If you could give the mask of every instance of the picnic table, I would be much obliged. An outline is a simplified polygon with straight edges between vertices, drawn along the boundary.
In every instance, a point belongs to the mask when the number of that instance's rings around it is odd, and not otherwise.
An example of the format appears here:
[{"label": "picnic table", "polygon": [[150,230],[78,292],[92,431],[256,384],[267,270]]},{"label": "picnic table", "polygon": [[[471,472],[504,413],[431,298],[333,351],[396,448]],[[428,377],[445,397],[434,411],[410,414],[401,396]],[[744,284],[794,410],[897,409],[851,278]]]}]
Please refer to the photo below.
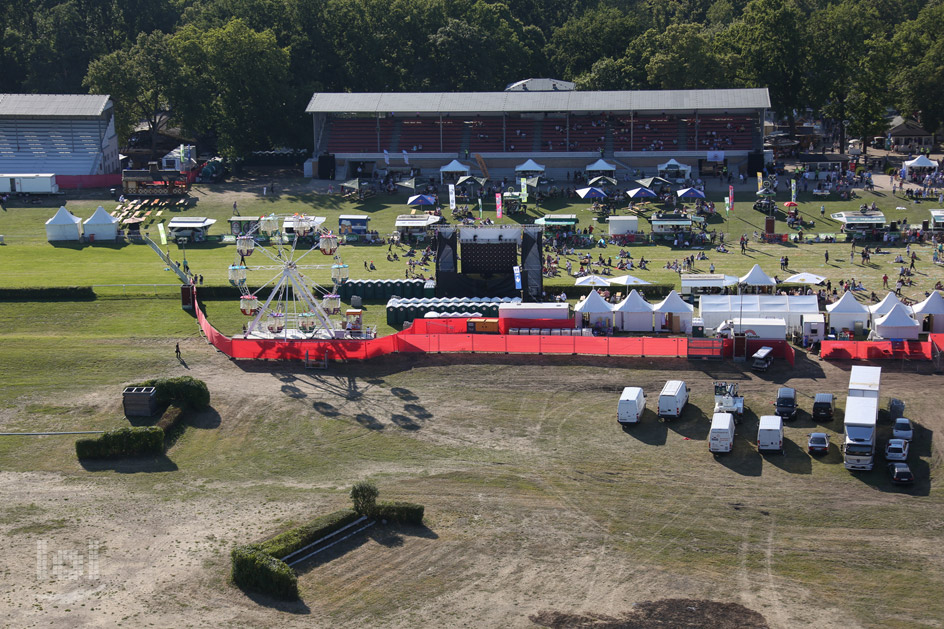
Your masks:
[{"label": "picnic table", "polygon": [[815,198],[816,197],[827,197],[831,194],[831,190],[813,190],[812,192]]}]

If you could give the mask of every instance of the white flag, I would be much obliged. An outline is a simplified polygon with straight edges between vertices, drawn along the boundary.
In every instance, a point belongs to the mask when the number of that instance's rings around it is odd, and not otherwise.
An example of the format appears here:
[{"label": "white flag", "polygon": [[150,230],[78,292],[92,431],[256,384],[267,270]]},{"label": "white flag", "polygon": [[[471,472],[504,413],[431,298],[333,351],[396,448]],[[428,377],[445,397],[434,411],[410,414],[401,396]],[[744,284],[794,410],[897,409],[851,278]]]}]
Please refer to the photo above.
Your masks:
[{"label": "white flag", "polygon": [[408,152],[404,149],[402,152],[405,163],[405,164],[409,165],[409,161],[407,153]]},{"label": "white flag", "polygon": [[449,202],[451,210],[455,210],[457,206],[456,205],[456,199],[455,184],[448,184],[449,194]]},{"label": "white flag", "polygon": [[389,165],[390,163],[388,150],[384,148],[384,160],[386,165]]}]

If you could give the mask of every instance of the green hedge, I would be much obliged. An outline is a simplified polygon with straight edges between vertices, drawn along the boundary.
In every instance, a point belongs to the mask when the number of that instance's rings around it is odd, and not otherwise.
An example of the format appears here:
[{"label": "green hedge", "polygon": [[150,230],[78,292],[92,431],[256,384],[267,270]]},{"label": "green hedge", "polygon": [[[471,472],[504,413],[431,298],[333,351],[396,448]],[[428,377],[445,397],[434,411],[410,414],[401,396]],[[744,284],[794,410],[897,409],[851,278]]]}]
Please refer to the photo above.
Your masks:
[{"label": "green hedge", "polygon": [[297,577],[292,569],[285,563],[265,553],[257,546],[248,545],[235,547],[231,553],[232,575],[233,582],[242,587],[256,590],[282,600],[296,600],[299,596],[298,592]]},{"label": "green hedge", "polygon": [[360,517],[356,512],[350,509],[344,509],[320,517],[307,524],[291,529],[257,545],[263,552],[274,557],[281,559],[300,549],[353,522]]},{"label": "green hedge", "polygon": [[92,439],[81,439],[76,442],[76,451],[78,458],[113,458],[162,454],[164,447],[164,431],[156,426],[148,427],[122,428],[104,433],[101,437]]},{"label": "green hedge", "polygon": [[168,405],[173,404],[183,408],[201,410],[210,406],[210,396],[207,386],[203,381],[187,376],[163,379],[152,379],[138,384],[130,385],[140,387],[156,387],[156,401],[158,405]]},{"label": "green hedge", "polygon": [[398,501],[382,501],[377,503],[372,514],[374,518],[384,520],[400,523],[413,524],[418,525],[422,524],[425,510],[424,506],[413,503]]},{"label": "green hedge", "polygon": [[61,287],[33,288],[0,288],[0,301],[15,302],[69,301],[90,301],[96,299],[96,295],[91,287]]}]

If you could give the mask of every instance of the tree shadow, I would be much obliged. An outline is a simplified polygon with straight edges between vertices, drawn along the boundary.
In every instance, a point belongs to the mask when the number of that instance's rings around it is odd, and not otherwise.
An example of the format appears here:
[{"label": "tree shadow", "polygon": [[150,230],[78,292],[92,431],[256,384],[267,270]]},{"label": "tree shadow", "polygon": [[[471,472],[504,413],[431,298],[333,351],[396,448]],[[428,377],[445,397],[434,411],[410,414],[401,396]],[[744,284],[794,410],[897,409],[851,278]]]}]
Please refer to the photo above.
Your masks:
[{"label": "tree shadow", "polygon": [[188,412],[184,418],[185,423],[189,426],[199,429],[213,429],[218,428],[221,424],[221,417],[218,411],[211,406],[204,410],[197,412]]},{"label": "tree shadow", "polygon": [[653,410],[646,408],[642,414],[638,423],[632,424],[621,424],[622,431],[627,434],[632,436],[644,444],[656,446],[665,444],[668,430],[666,423],[660,420],[660,419]]},{"label": "tree shadow", "polygon": [[87,472],[99,472],[110,471],[123,474],[174,472],[178,470],[178,466],[165,455],[151,457],[126,458],[114,459],[79,459],[80,464]]},{"label": "tree shadow", "polygon": [[793,474],[812,474],[812,461],[810,456],[806,451],[793,441],[785,437],[783,441],[783,456],[778,453],[772,453],[764,458],[777,467]]}]

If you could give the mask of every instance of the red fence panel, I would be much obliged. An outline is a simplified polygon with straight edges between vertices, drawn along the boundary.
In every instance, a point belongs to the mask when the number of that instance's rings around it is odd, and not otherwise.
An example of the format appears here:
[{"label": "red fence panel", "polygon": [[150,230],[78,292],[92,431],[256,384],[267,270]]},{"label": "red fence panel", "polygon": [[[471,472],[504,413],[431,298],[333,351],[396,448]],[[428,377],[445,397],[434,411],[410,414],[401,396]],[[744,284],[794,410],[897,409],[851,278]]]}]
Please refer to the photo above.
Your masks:
[{"label": "red fence panel", "polygon": [[120,173],[117,174],[89,175],[82,176],[78,175],[56,175],[56,183],[60,189],[80,189],[110,187],[120,187],[122,182],[122,177]]}]

